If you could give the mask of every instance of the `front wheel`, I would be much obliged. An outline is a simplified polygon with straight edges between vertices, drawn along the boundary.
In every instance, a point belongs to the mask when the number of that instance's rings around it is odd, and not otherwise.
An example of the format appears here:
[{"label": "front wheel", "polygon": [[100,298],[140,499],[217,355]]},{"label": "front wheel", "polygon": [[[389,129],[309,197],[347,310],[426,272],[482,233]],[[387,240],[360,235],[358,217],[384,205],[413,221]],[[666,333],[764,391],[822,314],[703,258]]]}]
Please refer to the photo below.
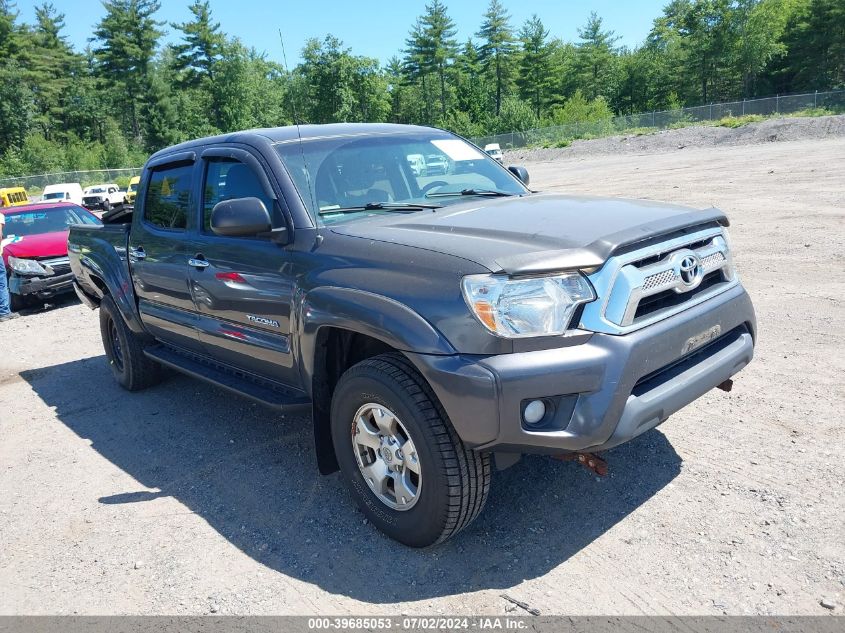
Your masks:
[{"label": "front wheel", "polygon": [[401,354],[385,354],[358,363],[343,374],[333,394],[331,418],[333,443],[341,471],[356,501],[370,521],[390,537],[407,545],[423,547],[444,541],[471,523],[482,509],[489,492],[491,476],[490,456],[466,448],[449,421],[448,417],[429,386],[410,363]]}]

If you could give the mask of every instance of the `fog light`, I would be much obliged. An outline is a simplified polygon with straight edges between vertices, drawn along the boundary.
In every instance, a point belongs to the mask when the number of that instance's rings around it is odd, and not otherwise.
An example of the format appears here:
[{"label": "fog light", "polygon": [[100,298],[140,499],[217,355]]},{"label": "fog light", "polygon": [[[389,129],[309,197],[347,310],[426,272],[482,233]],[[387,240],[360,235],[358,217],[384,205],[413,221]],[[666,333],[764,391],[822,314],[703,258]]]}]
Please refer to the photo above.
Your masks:
[{"label": "fog light", "polygon": [[523,416],[525,422],[532,425],[541,421],[544,417],[546,413],[546,406],[542,400],[535,400],[528,403],[524,409]]}]

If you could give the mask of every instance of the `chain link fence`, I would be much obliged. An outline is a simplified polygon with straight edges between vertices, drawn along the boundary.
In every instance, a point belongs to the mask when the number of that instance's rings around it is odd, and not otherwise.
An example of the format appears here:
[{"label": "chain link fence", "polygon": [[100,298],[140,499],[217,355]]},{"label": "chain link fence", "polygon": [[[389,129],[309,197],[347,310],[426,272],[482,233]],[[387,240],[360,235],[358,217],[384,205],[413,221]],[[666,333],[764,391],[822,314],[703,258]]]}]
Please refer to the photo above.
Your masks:
[{"label": "chain link fence", "polygon": [[126,184],[117,181],[128,181],[131,177],[140,175],[142,167],[128,168],[59,172],[19,177],[12,177],[0,178],[0,187],[23,186],[30,193],[41,190],[49,184],[70,183],[80,183],[83,188],[96,184],[109,183]]},{"label": "chain link fence", "polygon": [[719,121],[727,117],[738,117],[750,115],[767,116],[787,115],[791,113],[822,108],[834,111],[845,110],[845,90],[808,93],[720,103],[663,111],[659,111],[622,116],[591,122],[584,122],[534,129],[522,132],[514,132],[471,139],[479,148],[496,142],[503,149],[514,149],[561,145],[580,138],[592,138],[612,135],[632,130],[660,130],[686,124]]}]

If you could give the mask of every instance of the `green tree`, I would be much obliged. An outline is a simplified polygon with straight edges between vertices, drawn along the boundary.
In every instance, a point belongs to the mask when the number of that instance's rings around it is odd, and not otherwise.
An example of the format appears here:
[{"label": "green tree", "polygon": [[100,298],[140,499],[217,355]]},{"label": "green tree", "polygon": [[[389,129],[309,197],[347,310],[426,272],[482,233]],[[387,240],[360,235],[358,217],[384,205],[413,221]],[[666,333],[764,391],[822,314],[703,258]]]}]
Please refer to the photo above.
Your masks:
[{"label": "green tree", "polygon": [[457,54],[457,44],[455,37],[457,30],[444,5],[440,0],[432,0],[425,8],[425,13],[418,18],[406,42],[406,66],[411,77],[421,79],[424,93],[427,89],[425,78],[430,75],[435,75],[438,81],[441,116],[446,117],[448,102],[447,76]]},{"label": "green tree", "polygon": [[211,11],[208,0],[194,0],[189,9],[193,16],[193,20],[179,24],[170,24],[174,28],[181,31],[183,42],[174,47],[176,58],[173,67],[182,74],[180,83],[184,86],[199,87],[214,79],[215,67],[222,57],[226,36],[220,31],[220,22],[213,22]]},{"label": "green tree", "polygon": [[30,89],[24,80],[24,73],[16,61],[12,60],[0,65],[0,148],[16,147],[20,148],[33,127],[33,122],[35,107],[33,96]]},{"label": "green tree", "polygon": [[494,133],[520,132],[524,132],[538,127],[539,122],[530,103],[522,100],[515,96],[508,96],[503,101],[501,111],[495,122],[494,129]]},{"label": "green tree", "polygon": [[67,128],[67,120],[65,110],[69,91],[84,70],[83,60],[80,55],[75,54],[62,33],[65,26],[64,15],[57,12],[51,2],[36,6],[36,24],[26,37],[19,53],[19,60],[25,70],[24,77],[32,89],[36,107],[35,121],[44,136],[49,139],[57,135],[62,136]]},{"label": "green tree", "polygon": [[486,71],[493,76],[493,81],[495,89],[495,115],[500,115],[503,96],[508,92],[511,84],[516,46],[516,42],[510,22],[510,16],[499,0],[491,0],[484,15],[484,20],[477,35],[482,41],[480,49],[480,59]]},{"label": "green tree", "polygon": [[778,91],[785,92],[808,90],[824,90],[845,87],[845,4],[840,0],[804,0],[797,3],[787,21],[783,36],[785,51],[781,58],[775,59],[769,70],[769,74]]},{"label": "green tree", "polygon": [[96,73],[113,92],[115,102],[121,111],[134,139],[140,139],[142,129],[140,117],[150,85],[150,69],[159,40],[163,23],[153,17],[160,7],[159,0],[104,0],[103,5],[107,13],[94,28],[94,39],[97,44],[93,51],[98,63]]},{"label": "green tree", "polygon": [[14,3],[7,0],[0,0],[0,61],[12,59],[17,56],[19,50],[22,30],[17,23],[18,14],[14,7]]},{"label": "green tree", "polygon": [[521,97],[533,105],[535,115],[539,120],[548,101],[548,95],[552,85],[552,46],[548,43],[549,32],[545,27],[541,19],[535,14],[531,18],[526,20],[519,32],[519,37],[522,44],[522,53],[519,66],[520,72],[517,81]]},{"label": "green tree", "polygon": [[606,95],[611,92],[616,55],[615,44],[618,40],[613,31],[603,29],[603,21],[596,13],[592,12],[585,26],[578,30],[580,40],[577,46],[576,60],[580,86],[590,98],[594,99],[601,95]]}]

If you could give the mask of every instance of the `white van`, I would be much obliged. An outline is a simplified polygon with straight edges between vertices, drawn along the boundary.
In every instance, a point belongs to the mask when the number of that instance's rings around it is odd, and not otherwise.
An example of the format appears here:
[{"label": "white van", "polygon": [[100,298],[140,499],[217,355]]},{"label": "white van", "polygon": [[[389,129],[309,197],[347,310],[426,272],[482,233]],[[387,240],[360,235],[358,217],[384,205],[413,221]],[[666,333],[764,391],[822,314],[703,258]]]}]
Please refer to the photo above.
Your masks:
[{"label": "white van", "polygon": [[493,143],[485,145],[484,150],[486,153],[499,162],[503,164],[503,153],[498,143]]},{"label": "white van", "polygon": [[59,184],[47,185],[44,189],[39,203],[64,202],[72,202],[78,205],[82,206],[83,191],[80,183],[61,183]]}]

